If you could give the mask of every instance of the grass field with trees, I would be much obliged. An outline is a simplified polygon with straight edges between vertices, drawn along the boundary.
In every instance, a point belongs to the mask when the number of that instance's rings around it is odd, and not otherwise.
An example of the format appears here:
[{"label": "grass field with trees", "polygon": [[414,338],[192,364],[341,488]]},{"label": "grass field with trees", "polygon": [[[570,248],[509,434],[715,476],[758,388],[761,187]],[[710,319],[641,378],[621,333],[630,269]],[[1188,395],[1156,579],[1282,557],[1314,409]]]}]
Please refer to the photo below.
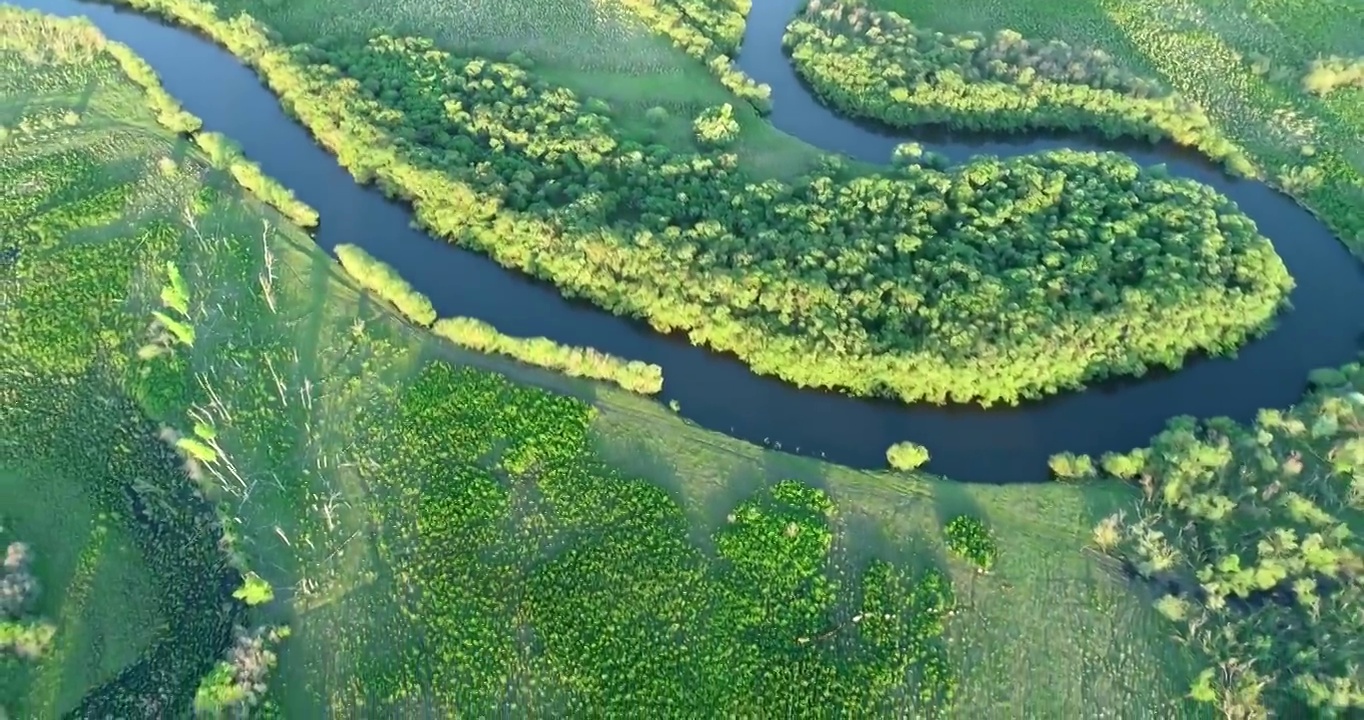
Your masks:
[{"label": "grass field with trees", "polygon": [[[79,123],[50,123],[31,139],[11,134],[0,147],[8,259],[0,317],[1,420],[8,429],[0,454],[5,492],[70,494],[64,506],[107,514],[94,537],[44,524],[81,522],[75,511],[5,520],[31,548],[43,592],[36,616],[56,626],[50,646],[34,667],[3,663],[4,708],[13,715],[141,715],[170,708],[251,708],[267,716],[402,714],[418,707],[571,709],[591,706],[669,709],[785,707],[798,714],[829,707],[913,707],[924,716],[1022,706],[1043,713],[1076,713],[1096,696],[1120,706],[1167,707],[1179,702],[1187,659],[1148,630],[1159,618],[1114,571],[1085,561],[1084,530],[1131,499],[1123,487],[967,487],[921,475],[863,473],[756,448],[688,425],[662,406],[638,396],[457,349],[400,319],[387,304],[356,289],[332,259],[191,140],[159,125],[150,95],[123,76],[116,54],[89,26],[3,10],[6,113],[79,114]],[[981,518],[1004,550],[985,576],[947,550],[944,524],[962,514]]]},{"label": "grass field with trees", "polygon": [[1356,254],[1364,253],[1364,158],[1357,139],[1364,133],[1364,88],[1343,86],[1323,96],[1306,84],[1316,62],[1336,57],[1348,62],[1364,53],[1364,8],[1347,0],[1310,3],[1297,0],[1091,0],[1061,4],[1042,1],[937,3],[926,0],[872,0],[872,9],[897,12],[917,25],[946,33],[995,33],[1008,28],[1029,39],[1062,41],[1076,48],[1102,50],[1124,70],[1155,80],[1181,97],[1198,104],[1218,133],[1245,151],[1266,180],[1289,192],[1322,218]]},{"label": "grass field with trees", "polygon": [[[0,173],[0,428],[0,541],[26,543],[31,553],[4,582],[42,590],[4,628],[54,628],[37,655],[0,652],[0,706],[14,716],[143,716],[198,708],[290,717],[405,716],[425,711],[634,712],[816,715],[835,708],[961,717],[1083,717],[1100,707],[1150,717],[1348,716],[1364,706],[1357,664],[1360,602],[1364,372],[1355,366],[1315,373],[1316,390],[1296,408],[1264,411],[1252,426],[1178,418],[1150,447],[1096,459],[1058,454],[1052,468],[1069,483],[1005,487],[966,485],[911,472],[863,473],[754,447],[686,424],[655,401],[455,347],[401,318],[386,300],[365,293],[300,227],[310,216],[210,138],[138,66],[91,28],[0,8]],[[257,65],[285,99],[327,76],[321,61],[472,72],[411,38],[369,39],[365,12],[326,14],[309,4],[258,3],[268,20],[301,35],[321,21],[356,31],[359,42],[285,50],[258,25],[187,12],[182,16]],[[1121,30],[1104,33],[1084,11],[1064,36],[1060,13],[1034,7],[1023,35],[1105,47],[1126,63],[1143,40],[1169,87],[1202,101],[1211,121],[1265,167],[1282,149],[1260,125],[1272,105],[1214,84],[1191,90],[1208,60],[1179,75],[1167,59],[1201,46],[1160,40],[1154,24],[1212,22],[1194,6],[1156,17],[1161,2],[1104,9]],[[1359,51],[1316,12],[1281,1],[1274,17],[1294,31],[1267,45],[1269,74],[1245,70],[1314,120],[1312,144],[1322,183],[1302,196],[1341,229],[1350,196],[1348,87],[1313,93],[1304,48],[1321,41],[1342,57]],[[375,106],[416,108],[376,72],[336,84],[352,107],[292,106],[329,147],[398,196],[407,182],[446,183],[430,138],[404,136]],[[1024,177],[1045,161],[1190,203],[1179,221],[1207,220],[1215,195],[1147,174],[1108,156],[1059,155],[1006,167]],[[733,100],[695,59],[648,35],[629,38],[696,84],[657,92],[708,94],[684,120]],[[616,113],[574,113],[576,130],[549,136],[549,149],[590,148],[603,176],[625,143],[608,130]],[[524,62],[480,67],[477,85],[505,81],[567,113],[577,101],[534,80]],[[1008,8],[940,8],[930,24],[956,33],[1007,26]],[[462,219],[463,241],[490,220],[475,176],[463,204],[418,209],[418,216]],[[495,115],[497,104],[464,106],[465,122],[511,147],[532,139]],[[873,180],[876,190],[1002,171],[976,164],[949,171],[922,169]],[[610,199],[581,191],[549,217],[568,226],[603,217]],[[398,4],[398,17],[443,33],[446,5]],[[756,198],[829,191],[795,174],[761,187]],[[730,161],[697,154],[677,173],[735,173],[750,147]],[[1272,308],[1283,285],[1271,252],[1256,265]],[[733,24],[697,9],[710,42],[723,45]],[[535,206],[530,176],[509,181],[501,197]],[[659,136],[670,145],[649,158],[681,158],[683,139]],[[905,444],[888,461],[912,467],[916,446]],[[751,111],[733,104],[744,148]],[[1257,17],[1239,6],[1233,38]],[[439,72],[453,93],[472,84]]]}]

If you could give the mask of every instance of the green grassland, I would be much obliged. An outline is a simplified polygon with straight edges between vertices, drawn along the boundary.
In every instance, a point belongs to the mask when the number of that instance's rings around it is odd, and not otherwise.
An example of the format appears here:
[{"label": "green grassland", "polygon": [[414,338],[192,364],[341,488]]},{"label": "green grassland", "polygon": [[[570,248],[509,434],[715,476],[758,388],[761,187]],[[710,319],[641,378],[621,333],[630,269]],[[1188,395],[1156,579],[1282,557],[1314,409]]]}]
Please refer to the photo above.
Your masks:
[{"label": "green grassland", "polygon": [[[442,48],[467,56],[505,59],[516,53],[529,57],[543,79],[606,102],[627,131],[641,137],[658,138],[679,149],[692,148],[691,119],[706,107],[735,101],[701,63],[676,49],[667,38],[651,32],[618,0],[565,0],[561,2],[494,2],[490,0],[406,0],[378,5],[371,0],[346,0],[340,3],[286,2],[282,0],[229,0],[215,4],[224,17],[245,11],[278,32],[285,43],[311,43],[325,37],[364,42],[377,32],[433,38]],[[819,154],[817,150],[774,130],[747,106],[737,102],[746,137],[741,151],[754,173],[791,175],[809,166]],[[662,133],[644,114],[652,107],[666,108],[671,116]]]},{"label": "green grassland", "polygon": [[[974,718],[1020,708],[1038,716],[1077,716],[1098,705],[1169,718],[1188,684],[1187,661],[1143,596],[1084,548],[1093,523],[1135,497],[1123,486],[986,487],[960,485],[926,476],[865,473],[760,449],[693,427],[647,399],[455,348],[400,321],[384,304],[359,292],[308,236],[234,186],[195,145],[158,127],[137,90],[103,54],[47,65],[30,56],[9,51],[4,96],[10,117],[57,117],[33,137],[11,134],[0,147],[0,204],[16,221],[4,241],[18,249],[0,314],[5,426],[30,428],[3,447],[6,480],[73,481],[95,501],[128,483],[172,517],[196,483],[98,459],[100,448],[158,468],[170,451],[156,438],[156,423],[185,433],[198,422],[213,427],[214,458],[199,469],[201,489],[218,507],[235,552],[276,589],[262,615],[294,626],[268,697],[288,717],[368,717],[450,709],[564,711],[587,707],[755,711],[755,703],[808,715],[818,708],[912,706],[925,717],[945,710],[944,695],[955,685],[956,713]],[[222,647],[217,613],[185,625],[193,583],[215,588],[221,561],[173,556],[133,537],[145,570],[123,555],[110,587],[88,595],[85,618],[108,618],[121,588],[141,588],[165,621],[124,682],[87,696],[85,708],[129,708],[147,698],[154,667],[174,667],[178,685],[192,684]],[[193,343],[138,361],[168,261],[184,273]],[[982,516],[1003,549],[989,575],[948,552],[941,528],[958,513]],[[73,533],[49,551],[54,559],[86,553],[89,533]],[[951,580],[954,613],[933,621],[944,604],[934,570]],[[57,643],[80,651],[80,636],[65,629]],[[155,423],[131,419],[127,396]],[[850,619],[877,608],[890,610],[859,625]],[[172,651],[194,660],[152,666]]]},{"label": "green grassland", "polygon": [[98,509],[82,491],[80,479],[65,475],[71,468],[53,470],[42,466],[14,467],[6,463],[0,467],[0,506],[8,516],[4,526],[6,540],[24,540],[36,553],[36,575],[42,588],[36,615],[56,621],[59,642],[48,659],[35,664],[7,658],[0,660],[0,705],[21,698],[20,706],[61,712],[74,708],[90,689],[99,686],[136,659],[151,642],[163,620],[153,600],[158,589],[127,534],[128,530],[101,517]]},{"label": "green grassland", "polygon": [[[668,716],[907,712],[917,717],[1177,717],[1273,710],[1343,716],[1364,704],[1357,671],[1361,566],[1357,535],[1364,506],[1364,371],[1318,374],[1319,390],[1290,412],[1264,412],[1253,426],[1179,421],[1146,452],[1101,463],[1107,472],[1133,480],[1008,487],[964,485],[924,475],[859,472],[755,447],[689,425],[647,398],[459,349],[403,321],[384,303],[360,291],[306,234],[236,186],[200,146],[157,126],[145,99],[82,25],[47,26],[3,11],[5,137],[0,143],[5,264],[0,319],[0,426],[19,429],[0,444],[0,491],[72,507],[62,527],[104,512],[110,530],[66,533],[40,519],[23,520],[60,595],[44,607],[59,623],[58,650],[33,669],[0,664],[6,709],[45,718],[70,707],[79,715],[129,716],[184,704],[221,650],[235,611],[214,594],[227,573],[213,527],[195,519],[196,493],[213,500],[235,561],[273,585],[275,600],[253,612],[293,628],[266,698],[283,717],[628,713]],[[1000,551],[986,574],[948,549],[943,528],[958,515],[981,517]],[[166,301],[167,262],[185,276],[181,344],[169,344],[148,320]],[[201,463],[181,463],[157,436],[158,425],[211,442]],[[308,38],[308,6],[260,2],[250,7]],[[115,632],[113,598],[149,606]],[[402,6],[405,15],[432,24],[448,6]],[[136,498],[164,523],[133,522],[126,498]],[[1246,614],[1241,604],[1277,593],[1289,599]],[[1156,582],[1132,583],[1117,571],[1122,561]],[[1321,132],[1321,163],[1344,147]],[[1330,174],[1332,194],[1347,197],[1348,177]],[[80,652],[104,642],[95,662]]]}]

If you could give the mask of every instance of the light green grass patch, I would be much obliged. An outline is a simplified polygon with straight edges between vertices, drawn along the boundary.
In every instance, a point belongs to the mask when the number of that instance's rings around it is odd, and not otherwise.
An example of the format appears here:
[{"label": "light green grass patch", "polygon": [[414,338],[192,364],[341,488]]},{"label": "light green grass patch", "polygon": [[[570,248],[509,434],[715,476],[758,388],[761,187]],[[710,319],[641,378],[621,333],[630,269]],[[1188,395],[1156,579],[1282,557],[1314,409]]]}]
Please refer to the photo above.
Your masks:
[{"label": "light green grass patch", "polygon": [[156,586],[142,561],[117,523],[101,521],[88,499],[80,480],[36,466],[0,467],[0,506],[7,539],[28,542],[35,556],[34,571],[42,590],[34,613],[58,626],[50,654],[37,664],[14,664],[0,674],[14,673],[1,682],[0,704],[8,707],[47,708],[58,714],[72,709],[86,692],[106,681],[135,659],[161,628],[162,620],[156,608]]},{"label": "light green grass patch", "polygon": [[[746,103],[738,100],[698,61],[675,48],[669,39],[652,33],[613,0],[535,0],[508,3],[495,0],[402,0],[393,3],[363,0],[285,2],[281,0],[228,0],[217,4],[223,16],[245,11],[280,32],[286,43],[314,42],[327,36],[361,41],[378,32],[426,37],[454,54],[505,59],[517,52],[530,58],[538,77],[574,90],[581,97],[605,100],[624,134],[661,141],[677,150],[694,149],[691,120],[705,108],[729,102],[735,105],[744,133],[736,148],[747,170],[759,176],[792,176],[811,166],[820,151],[773,128]],[[651,107],[668,109],[669,119],[658,127],[644,117]]]}]

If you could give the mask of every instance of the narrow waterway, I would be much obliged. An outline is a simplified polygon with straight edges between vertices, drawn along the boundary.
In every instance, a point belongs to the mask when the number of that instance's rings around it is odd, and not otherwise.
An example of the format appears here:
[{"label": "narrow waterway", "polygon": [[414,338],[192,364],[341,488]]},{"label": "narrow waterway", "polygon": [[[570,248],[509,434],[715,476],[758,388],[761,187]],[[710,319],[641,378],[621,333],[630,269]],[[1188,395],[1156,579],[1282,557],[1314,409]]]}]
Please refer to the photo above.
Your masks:
[{"label": "narrow waterway", "polygon": [[[758,443],[859,467],[884,467],[886,446],[905,439],[925,444],[934,456],[928,469],[957,479],[981,482],[1027,482],[1047,479],[1046,458],[1059,451],[1096,453],[1142,446],[1174,415],[1251,419],[1259,408],[1288,406],[1300,397],[1310,369],[1341,364],[1355,357],[1364,320],[1364,269],[1319,221],[1288,198],[1259,183],[1233,180],[1185,151],[1110,145],[1146,165],[1165,163],[1173,173],[1211,184],[1235,201],[1273,242],[1299,285],[1273,333],[1243,348],[1236,358],[1191,360],[1181,371],[1120,382],[1013,408],[911,406],[799,389],[749,371],[739,360],[652,332],[644,323],[619,318],[585,304],[564,300],[556,290],[410,227],[410,210],[359,184],[292,119],[250,70],[209,40],[136,14],[74,0],[21,0],[15,4],[61,16],[89,16],[109,38],[128,45],[156,69],[166,89],[211,130],[225,134],[241,145],[247,155],[322,214],[316,242],[327,249],[353,242],[389,264],[430,297],[441,315],[475,316],[512,335],[543,336],[661,365],[665,375],[664,400],[677,400],[684,416],[706,427]],[[816,146],[883,164],[896,144],[913,139],[956,160],[980,153],[1011,155],[1059,147],[1105,149],[1092,143],[1054,137],[987,142],[888,133],[842,119],[820,105],[801,84],[781,49],[782,31],[801,0],[755,0],[739,64],[747,73],[773,87],[773,125]]]}]

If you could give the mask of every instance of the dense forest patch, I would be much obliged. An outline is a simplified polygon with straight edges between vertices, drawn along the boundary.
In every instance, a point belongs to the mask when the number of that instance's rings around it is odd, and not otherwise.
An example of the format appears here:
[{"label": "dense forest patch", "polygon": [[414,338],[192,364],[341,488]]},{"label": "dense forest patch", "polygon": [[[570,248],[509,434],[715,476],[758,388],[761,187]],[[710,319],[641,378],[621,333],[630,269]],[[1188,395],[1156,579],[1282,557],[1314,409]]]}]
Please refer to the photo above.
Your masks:
[{"label": "dense forest patch", "polygon": [[1126,136],[1152,140],[1167,139],[1196,148],[1240,175],[1255,175],[1257,170],[1244,153],[1214,128],[1202,109],[1173,95],[1159,83],[1128,71],[1102,50],[1072,46],[1059,40],[1031,40],[1012,30],[999,30],[990,36],[977,32],[949,34],[919,27],[897,13],[876,11],[858,0],[827,5],[813,0],[788,28],[784,41],[796,69],[823,101],[852,116],[873,119],[903,128],[926,124],[941,124],[964,130],[1020,132],[1038,128],[1098,133],[1110,138]]},{"label": "dense forest patch", "polygon": [[1279,716],[1345,717],[1364,708],[1364,687],[1357,661],[1364,649],[1364,623],[1357,609],[1364,596],[1364,557],[1360,543],[1364,503],[1364,369],[1354,363],[1328,378],[1330,382],[1289,411],[1263,410],[1253,425],[1240,425],[1225,419],[1176,418],[1135,461],[1134,481],[1144,490],[1144,500],[1135,511],[1114,514],[1094,529],[1095,542],[1162,589],[1156,607],[1175,625],[1177,636],[1203,654],[1206,668],[1190,689],[1194,700],[1215,705],[1230,717],[1256,717],[1266,709]]},{"label": "dense forest patch", "polygon": [[[418,217],[439,233],[493,254],[498,260],[554,280],[569,294],[586,296],[616,311],[647,317],[656,328],[689,330],[693,339],[736,352],[756,368],[799,383],[916,399],[1010,401],[1070,387],[1095,376],[1141,372],[1146,363],[1177,366],[1189,350],[1227,351],[1267,326],[1290,282],[1269,245],[1229,203],[1204,187],[1142,171],[1121,157],[1062,152],[1005,161],[986,159],[946,172],[915,165],[898,174],[850,178],[834,167],[792,185],[748,183],[731,155],[680,156],[616,139],[609,120],[518,67],[446,56],[422,40],[384,37],[362,49],[336,45],[302,51],[318,74],[355,91],[328,96],[347,103],[328,114],[360,113],[421,169],[393,174],[390,191],[418,199]],[[353,145],[353,170],[364,176],[378,156]],[[1007,230],[1008,246],[994,239]]]}]

